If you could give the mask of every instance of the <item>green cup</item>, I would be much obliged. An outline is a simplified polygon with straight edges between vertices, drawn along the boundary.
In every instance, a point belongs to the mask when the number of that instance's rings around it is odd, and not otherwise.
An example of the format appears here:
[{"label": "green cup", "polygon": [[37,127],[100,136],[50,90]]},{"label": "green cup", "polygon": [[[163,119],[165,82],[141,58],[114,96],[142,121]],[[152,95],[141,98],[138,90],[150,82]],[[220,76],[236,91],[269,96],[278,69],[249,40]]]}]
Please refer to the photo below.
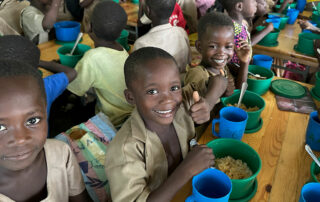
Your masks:
[{"label": "green cup", "polygon": [[249,200],[246,196],[252,195],[253,198],[252,193],[254,189],[254,183],[259,172],[260,172],[262,164],[261,160],[257,152],[251,147],[247,144],[239,140],[232,139],[226,138],[219,138],[208,143],[207,146],[212,149],[215,156],[215,158],[220,158],[224,157],[229,156],[233,157],[235,159],[239,159],[246,163],[251,170],[253,175],[248,178],[244,179],[231,179],[232,183],[232,191],[230,197],[231,200],[237,200],[245,198]]},{"label": "green cup", "polygon": [[314,56],[315,54],[313,46],[313,41],[316,39],[320,39],[320,35],[312,33],[307,33],[303,32],[299,34],[298,44],[296,45],[295,49],[299,52],[309,55]]},{"label": "green cup", "polygon": [[318,11],[313,11],[312,14],[311,20],[316,23],[317,23],[317,26],[320,26],[320,15]]},{"label": "green cup", "polygon": [[59,56],[61,64],[71,67],[75,67],[75,66],[79,60],[83,57],[84,53],[90,49],[91,49],[91,47],[87,45],[82,44],[78,44],[77,47],[74,52],[73,55],[66,55],[70,53],[72,49],[74,44],[66,44],[58,49],[57,52]]},{"label": "green cup", "polygon": [[280,30],[284,29],[286,25],[289,18],[287,17],[281,17],[280,20],[281,18],[279,29]]},{"label": "green cup", "polygon": [[[277,43],[277,41],[280,31],[279,29],[274,29],[274,30],[265,36],[258,44],[261,45],[271,45]],[[264,26],[258,26],[256,27],[257,31],[261,31],[266,27]]]},{"label": "green cup", "polygon": [[[317,179],[316,174],[317,176],[320,172],[320,167],[313,161],[310,168],[311,177],[313,182],[317,182],[319,183],[320,181]],[[320,158],[318,159],[319,161],[320,159]]]},{"label": "green cup", "polygon": [[125,48],[128,52],[130,48],[130,46],[128,44],[128,40],[129,32],[126,30],[122,30],[120,37],[116,40],[116,41],[122,45],[124,49]]},{"label": "green cup", "polygon": [[[265,107],[265,102],[263,98],[257,94],[253,92],[247,90],[244,95],[242,102],[242,103],[248,107],[253,107],[257,106],[260,110],[247,112],[248,114],[248,118],[246,128],[246,130],[252,130],[258,127],[259,126],[261,117],[260,116]],[[231,104],[233,105],[237,103],[239,99],[240,95],[240,91],[236,90],[231,96],[221,98],[221,100],[223,104],[223,106],[228,106],[226,105]]]},{"label": "green cup", "polygon": [[257,80],[249,78],[247,79],[248,87],[247,89],[260,95],[261,95],[267,92],[268,91],[271,84],[271,82],[274,76],[274,74],[271,70],[255,65],[249,65],[249,69],[248,69],[251,73],[258,74],[261,76],[265,77],[268,79],[261,80]]},{"label": "green cup", "polygon": [[316,75],[316,81],[315,85],[314,92],[319,98],[320,96],[320,72],[317,72]]}]

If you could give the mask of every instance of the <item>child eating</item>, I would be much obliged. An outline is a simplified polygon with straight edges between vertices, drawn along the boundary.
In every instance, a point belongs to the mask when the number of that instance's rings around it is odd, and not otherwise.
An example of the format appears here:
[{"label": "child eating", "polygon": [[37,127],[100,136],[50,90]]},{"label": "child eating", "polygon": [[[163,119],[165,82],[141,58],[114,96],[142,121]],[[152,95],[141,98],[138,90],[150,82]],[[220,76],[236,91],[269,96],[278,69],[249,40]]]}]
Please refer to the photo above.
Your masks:
[{"label": "child eating", "polygon": [[85,189],[79,166],[68,145],[56,140],[46,140],[47,135],[46,106],[46,98],[43,81],[36,69],[31,67],[27,64],[11,60],[0,60],[0,92],[0,188],[0,201],[8,202],[19,201],[91,201]]},{"label": "child eating", "polygon": [[[223,0],[225,1],[221,1],[221,3],[226,10],[227,10],[228,14],[232,19],[234,26],[234,42],[236,47],[238,48],[240,47],[243,40],[247,42],[250,45],[251,45],[250,32],[249,34],[248,28],[248,24],[246,20],[246,19],[251,18],[253,18],[255,13],[257,9],[257,4],[256,0]],[[236,54],[238,53],[234,54],[232,59],[231,62],[240,65],[240,61],[238,55]],[[252,46],[248,46],[250,47],[250,51],[252,52],[251,47]],[[250,56],[251,58],[251,53]]]},{"label": "child eating", "polygon": [[[189,145],[190,140],[195,137],[195,130],[194,123],[201,124],[209,120],[212,107],[210,103],[215,103],[220,93],[225,91],[227,81],[222,77],[218,77],[225,81],[224,90],[217,89],[213,90],[216,85],[214,81],[209,80],[208,84],[202,83],[193,83],[182,88],[177,65],[173,57],[162,49],[150,47],[146,47],[133,52],[125,62],[125,79],[127,86],[125,93],[127,101],[136,106],[131,116],[124,124],[108,147],[105,166],[106,174],[110,184],[111,196],[114,201],[170,201],[178,190],[195,175],[214,164],[214,156],[211,149],[204,145],[197,146],[190,150]],[[199,95],[196,90],[200,93],[201,97]]]},{"label": "child eating", "polygon": [[[207,14],[200,19],[198,26],[198,39],[196,42],[196,47],[203,57],[200,65],[189,69],[185,78],[185,84],[196,82],[208,82],[209,78],[218,76],[225,76],[228,80],[228,87],[225,96],[230,96],[233,92],[234,88],[240,88],[242,84],[247,78],[249,59],[251,51],[247,43],[243,40],[239,40],[239,47],[234,47],[234,29],[232,19],[228,16],[219,12],[213,12]],[[234,54],[234,49],[235,49],[240,60],[240,68],[238,68],[238,73],[235,81],[229,70],[227,64],[231,59]],[[219,87],[224,83],[218,83]]]}]

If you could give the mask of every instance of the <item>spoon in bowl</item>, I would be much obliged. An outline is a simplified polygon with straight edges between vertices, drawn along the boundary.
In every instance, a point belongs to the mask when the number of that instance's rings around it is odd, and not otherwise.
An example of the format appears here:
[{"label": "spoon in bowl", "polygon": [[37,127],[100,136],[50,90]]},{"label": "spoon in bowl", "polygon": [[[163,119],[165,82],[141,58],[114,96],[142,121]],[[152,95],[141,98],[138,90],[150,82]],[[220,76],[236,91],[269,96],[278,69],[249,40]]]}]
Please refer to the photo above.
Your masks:
[{"label": "spoon in bowl", "polygon": [[249,74],[257,78],[264,79],[268,78],[263,76],[262,76],[258,74],[254,74],[254,73],[248,71],[248,75]]},{"label": "spoon in bowl", "polygon": [[72,56],[79,42],[83,35],[83,34],[81,31],[78,35],[78,36],[74,45],[70,53],[68,53],[65,55]]},{"label": "spoon in bowl", "polygon": [[240,107],[241,103],[242,100],[246,90],[248,86],[247,82],[243,82],[242,85],[240,93],[240,95],[237,105],[238,109]]},{"label": "spoon in bowl", "polygon": [[315,162],[320,168],[320,163],[316,156],[315,155],[312,151],[309,145],[307,143],[305,146],[305,149]]}]

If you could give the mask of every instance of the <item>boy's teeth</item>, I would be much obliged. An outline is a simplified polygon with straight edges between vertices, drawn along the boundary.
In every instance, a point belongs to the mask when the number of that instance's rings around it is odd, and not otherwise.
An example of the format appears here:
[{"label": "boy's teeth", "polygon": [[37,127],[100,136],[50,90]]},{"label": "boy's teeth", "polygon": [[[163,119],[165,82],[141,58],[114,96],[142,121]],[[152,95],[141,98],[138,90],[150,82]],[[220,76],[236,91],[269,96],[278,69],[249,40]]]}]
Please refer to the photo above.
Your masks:
[{"label": "boy's teeth", "polygon": [[223,63],[225,61],[223,60],[213,60],[217,63]]},{"label": "boy's teeth", "polygon": [[157,111],[155,112],[162,114],[169,113],[173,110],[168,110],[164,111]]}]

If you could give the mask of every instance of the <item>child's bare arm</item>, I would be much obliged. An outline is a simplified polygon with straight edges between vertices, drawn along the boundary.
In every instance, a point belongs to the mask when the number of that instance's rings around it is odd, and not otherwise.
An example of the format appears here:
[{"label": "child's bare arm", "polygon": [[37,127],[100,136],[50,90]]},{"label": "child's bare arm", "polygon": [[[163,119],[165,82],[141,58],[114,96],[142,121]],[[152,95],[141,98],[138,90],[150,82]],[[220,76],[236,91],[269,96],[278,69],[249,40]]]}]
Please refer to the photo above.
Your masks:
[{"label": "child's bare arm", "polygon": [[74,196],[70,196],[69,199],[70,202],[91,202],[92,200],[87,192],[86,188],[81,194]]},{"label": "child's bare arm", "polygon": [[62,65],[53,61],[44,61],[40,60],[39,65],[41,67],[45,69],[54,73],[64,72],[68,78],[69,82],[69,83],[73,81],[76,77],[77,75],[77,71],[76,73],[75,69]]},{"label": "child's bare arm", "polygon": [[253,35],[251,39],[251,45],[255,45],[256,44],[261,40],[269,33],[274,29],[273,25],[272,23],[268,23],[266,27],[261,31]]},{"label": "child's bare arm", "polygon": [[202,171],[214,165],[214,156],[212,150],[205,145],[200,145],[195,147],[189,152],[187,156],[183,161],[168,178],[159,188],[150,193],[147,200],[148,202],[153,201],[170,201],[179,190],[194,176],[198,174]]},{"label": "child's bare arm", "polygon": [[85,8],[91,5],[94,0],[85,0],[81,2],[80,5],[82,8]]},{"label": "child's bare arm", "polygon": [[298,20],[298,24],[299,24],[301,29],[307,29],[311,31],[312,32],[317,33],[315,34],[320,34],[320,28],[317,27],[310,23],[309,21],[305,20]]},{"label": "child's bare arm", "polygon": [[241,88],[242,83],[246,81],[247,80],[248,68],[251,52],[251,51],[250,47],[246,41],[242,40],[240,40],[239,44],[240,46],[235,49],[237,55],[240,61],[240,68],[239,68],[235,83],[235,87],[238,89]]},{"label": "child's bare arm", "polygon": [[292,3],[294,1],[292,0],[284,0],[283,3],[282,2],[280,9],[276,12],[280,13],[285,9],[288,3]]},{"label": "child's bare arm", "polygon": [[42,22],[42,26],[44,30],[48,30],[51,29],[56,21],[61,0],[52,0],[52,2],[50,6],[50,8],[47,13],[46,12]]}]

